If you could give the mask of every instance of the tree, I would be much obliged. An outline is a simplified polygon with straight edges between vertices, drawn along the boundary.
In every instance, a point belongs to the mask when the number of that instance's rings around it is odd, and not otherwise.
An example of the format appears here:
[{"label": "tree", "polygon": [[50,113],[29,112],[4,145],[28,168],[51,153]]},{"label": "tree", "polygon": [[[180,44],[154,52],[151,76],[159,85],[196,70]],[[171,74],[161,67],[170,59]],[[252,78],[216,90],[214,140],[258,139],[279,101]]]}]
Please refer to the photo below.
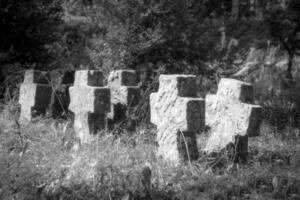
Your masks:
[{"label": "tree", "polygon": [[17,74],[8,74],[7,71],[14,72],[13,68],[9,70],[6,69],[21,65],[14,65],[14,63],[21,63],[23,68],[27,66],[33,68],[47,69],[49,60],[51,60],[51,54],[45,47],[53,43],[59,37],[58,30],[59,26],[61,23],[61,11],[62,11],[59,0],[20,0],[16,1],[12,0],[0,0],[0,25],[1,29],[0,34],[0,99],[2,99],[5,88],[10,85],[16,86],[17,81],[15,79]]},{"label": "tree", "polygon": [[290,80],[293,80],[292,73],[293,60],[296,55],[300,55],[300,1],[296,0],[292,0],[286,7],[278,6],[270,9],[268,13],[267,20],[270,26],[270,32],[273,37],[276,41],[280,42],[287,52],[289,56],[288,67],[286,73],[287,78]]},{"label": "tree", "polygon": [[[126,60],[126,66],[135,65],[138,63],[149,62],[156,64],[157,62],[163,63],[167,66],[169,72],[189,72],[202,73],[205,69],[204,62],[207,58],[215,49],[215,43],[219,41],[216,37],[218,37],[219,24],[211,24],[211,19],[214,15],[219,20],[224,12],[230,13],[231,9],[226,7],[231,4],[226,0],[221,1],[217,0],[187,0],[189,1],[173,0],[160,1],[152,0],[145,1],[135,0],[122,0],[120,1],[101,1],[95,2],[104,15],[104,19],[109,19],[106,26],[108,30],[105,36],[112,42],[112,40],[118,40],[117,44],[122,44],[130,54],[130,58]],[[123,36],[111,37],[116,32],[120,32]],[[118,30],[111,23],[118,23]],[[110,25],[115,32],[109,31]],[[102,24],[106,21],[102,19]]]},{"label": "tree", "polygon": [[8,50],[14,48],[14,52],[9,54],[12,59],[5,59],[11,62],[17,61],[23,63],[37,63],[44,64],[50,58],[45,45],[53,43],[57,37],[57,31],[61,21],[61,11],[62,11],[59,0],[20,0],[16,1],[12,0],[0,0],[0,25],[1,29],[0,36],[0,52],[12,52]]}]

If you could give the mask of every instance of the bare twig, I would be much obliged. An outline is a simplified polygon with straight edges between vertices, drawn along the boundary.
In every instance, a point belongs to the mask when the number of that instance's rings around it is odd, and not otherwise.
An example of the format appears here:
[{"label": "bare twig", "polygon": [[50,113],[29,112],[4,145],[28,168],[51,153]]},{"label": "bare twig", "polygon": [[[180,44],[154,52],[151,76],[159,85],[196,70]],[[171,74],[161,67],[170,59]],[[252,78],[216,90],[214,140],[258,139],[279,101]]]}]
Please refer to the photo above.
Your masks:
[{"label": "bare twig", "polygon": [[187,154],[190,167],[192,170],[192,167],[190,155],[187,142],[183,133],[179,128],[179,130],[183,138],[186,150]]}]

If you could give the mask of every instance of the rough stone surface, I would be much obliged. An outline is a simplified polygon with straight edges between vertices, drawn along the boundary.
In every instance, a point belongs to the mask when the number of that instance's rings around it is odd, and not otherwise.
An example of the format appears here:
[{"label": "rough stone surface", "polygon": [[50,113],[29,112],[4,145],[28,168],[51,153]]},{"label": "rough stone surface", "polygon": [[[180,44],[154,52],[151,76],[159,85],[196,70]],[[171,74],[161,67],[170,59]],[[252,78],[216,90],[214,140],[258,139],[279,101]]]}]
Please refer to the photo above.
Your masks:
[{"label": "rough stone surface", "polygon": [[127,109],[130,109],[130,107],[135,106],[138,102],[139,92],[139,88],[137,85],[136,74],[134,70],[115,70],[110,73],[108,80],[108,87],[110,88],[111,94],[111,111],[108,116],[109,118],[115,122],[118,121],[122,120],[126,117],[126,113]]},{"label": "rough stone surface", "polygon": [[218,86],[218,91],[216,95],[210,94],[206,96],[206,123],[211,129],[211,133],[208,139],[204,150],[208,152],[217,152],[225,148],[229,144],[237,144],[237,153],[241,155],[241,156],[247,154],[248,144],[248,137],[257,136],[259,135],[259,130],[261,119],[261,106],[253,104],[253,89],[251,85],[245,82],[233,79],[222,78]]},{"label": "rough stone surface", "polygon": [[50,77],[49,73],[33,70],[27,70],[25,73],[23,82],[20,86],[19,103],[21,105],[21,109],[19,121],[23,124],[30,122],[34,118],[38,116],[45,115],[48,107],[50,103],[52,90],[51,86],[49,85]]},{"label": "rough stone surface", "polygon": [[69,108],[74,114],[74,127],[75,131],[78,135],[82,143],[88,143],[93,139],[92,135],[96,134],[97,131],[105,127],[107,113],[110,111],[110,92],[109,88],[103,86],[103,75],[101,71],[93,70],[80,70],[75,72],[75,79],[74,86],[69,88],[70,97],[71,101],[69,107]]},{"label": "rough stone surface", "polygon": [[68,108],[70,103],[69,87],[73,86],[74,85],[75,71],[66,71],[60,79],[59,83],[52,95],[51,104],[51,115],[54,119],[59,118],[66,118],[70,113]]},{"label": "rough stone surface", "polygon": [[[203,130],[205,125],[205,101],[201,98],[196,98],[196,77],[192,75],[161,75],[159,78],[159,89],[157,93],[152,93],[150,96],[151,118],[151,122],[157,125],[158,132],[157,135],[157,139],[159,146],[158,151],[158,155],[163,157],[163,158],[176,164],[183,160],[187,160],[189,158],[192,160],[197,159],[198,153],[196,139],[196,132]],[[187,152],[186,145],[189,147]]]},{"label": "rough stone surface", "polygon": [[50,75],[50,73],[36,70],[26,70],[24,78],[23,83],[27,83],[32,84],[32,83],[39,84],[49,84],[51,80]]}]

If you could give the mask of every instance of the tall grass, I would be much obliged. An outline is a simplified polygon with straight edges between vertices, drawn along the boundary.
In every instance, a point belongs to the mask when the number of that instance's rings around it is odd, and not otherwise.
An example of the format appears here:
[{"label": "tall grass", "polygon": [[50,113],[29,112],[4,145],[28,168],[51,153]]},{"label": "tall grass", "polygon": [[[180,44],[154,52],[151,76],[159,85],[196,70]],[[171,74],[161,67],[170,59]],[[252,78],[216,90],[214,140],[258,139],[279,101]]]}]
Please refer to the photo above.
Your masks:
[{"label": "tall grass", "polygon": [[[298,197],[300,193],[291,187],[298,184],[300,173],[296,164],[292,165],[288,161],[288,157],[292,158],[299,150],[299,140],[283,141],[275,137],[274,130],[265,125],[262,130],[265,134],[260,138],[250,140],[250,155],[248,163],[243,165],[234,165],[226,156],[218,155],[215,159],[202,154],[198,160],[187,165],[175,166],[162,160],[155,156],[157,145],[155,141],[155,129],[147,129],[139,126],[135,132],[130,134],[125,131],[118,136],[106,131],[99,132],[94,141],[88,145],[80,145],[75,136],[69,121],[58,122],[51,119],[38,119],[30,124],[20,127],[14,120],[17,114],[14,104],[7,106],[1,114],[0,155],[0,199],[122,199],[225,199],[289,199]],[[287,179],[285,187],[281,189],[281,181]]]}]

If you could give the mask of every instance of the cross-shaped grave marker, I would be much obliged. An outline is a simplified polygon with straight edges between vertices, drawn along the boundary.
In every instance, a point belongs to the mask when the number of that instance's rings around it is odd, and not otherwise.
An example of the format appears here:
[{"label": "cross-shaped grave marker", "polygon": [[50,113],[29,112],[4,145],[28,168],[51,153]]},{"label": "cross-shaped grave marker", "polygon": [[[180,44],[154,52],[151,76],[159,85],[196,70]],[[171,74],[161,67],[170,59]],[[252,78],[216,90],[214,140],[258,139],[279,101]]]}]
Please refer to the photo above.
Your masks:
[{"label": "cross-shaped grave marker", "polygon": [[261,119],[261,106],[253,104],[253,87],[248,83],[233,79],[224,78],[219,82],[217,95],[212,95],[210,94],[206,96],[206,123],[211,129],[211,133],[208,139],[204,150],[209,153],[213,152],[217,152],[225,148],[229,144],[236,144],[237,153],[239,157],[244,158],[248,151],[248,137],[258,136]]},{"label": "cross-shaped grave marker", "polygon": [[50,81],[50,73],[33,70],[26,70],[25,73],[23,82],[20,86],[19,103],[21,106],[21,108],[19,120],[22,125],[29,122],[34,118],[41,115],[45,115],[51,99],[52,88],[49,83]]},{"label": "cross-shaped grave marker", "polygon": [[59,82],[58,86],[54,89],[52,96],[50,107],[50,112],[51,116],[55,119],[60,118],[67,118],[70,113],[69,114],[69,109],[68,109],[70,102],[69,88],[74,85],[75,73],[75,71],[65,71],[62,76],[58,78],[58,82]]},{"label": "cross-shaped grave marker", "polygon": [[116,70],[111,72],[108,78],[108,87],[110,88],[111,92],[111,111],[108,116],[109,119],[113,120],[113,122],[116,122],[122,120],[126,117],[126,112],[131,106],[135,106],[138,102],[139,92],[139,88],[137,85],[136,74],[134,70]]},{"label": "cross-shaped grave marker", "polygon": [[158,150],[158,155],[163,157],[165,159],[177,164],[182,160],[190,159],[191,160],[197,159],[198,155],[196,136],[196,132],[203,130],[205,125],[205,101],[201,98],[196,97],[196,77],[192,75],[160,75],[159,80],[159,89],[157,93],[153,93],[150,95],[151,117],[151,122],[157,125],[158,132],[157,135],[157,140],[159,145]]},{"label": "cross-shaped grave marker", "polygon": [[93,139],[93,135],[99,130],[105,127],[106,121],[106,116],[110,109],[110,92],[109,88],[103,87],[103,75],[101,71],[95,70],[80,70],[75,72],[75,79],[74,86],[69,88],[70,97],[71,101],[69,107],[69,108],[74,114],[74,130],[78,135],[82,143],[89,143]]}]

